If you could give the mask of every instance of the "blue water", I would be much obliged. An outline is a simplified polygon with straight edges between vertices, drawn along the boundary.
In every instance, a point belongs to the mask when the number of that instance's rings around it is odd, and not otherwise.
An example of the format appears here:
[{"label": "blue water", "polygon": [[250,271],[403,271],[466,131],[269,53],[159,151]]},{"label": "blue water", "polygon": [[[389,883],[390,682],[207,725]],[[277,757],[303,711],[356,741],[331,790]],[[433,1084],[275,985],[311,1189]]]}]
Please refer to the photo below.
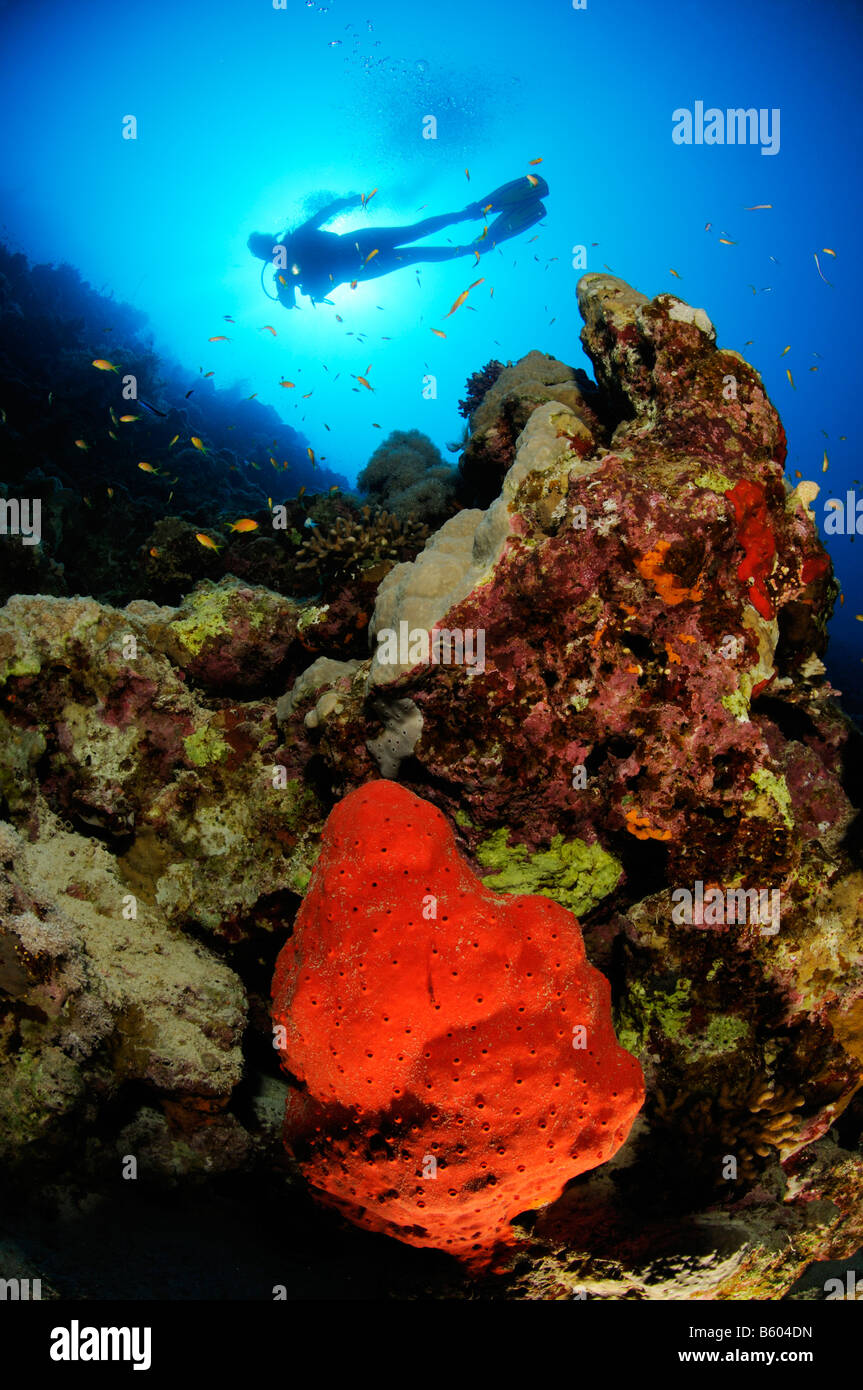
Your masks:
[{"label": "blue water", "polygon": [[[69,261],[95,287],[138,306],[148,314],[157,351],[221,385],[241,380],[303,433],[331,468],[353,479],[389,430],[420,428],[443,449],[462,432],[457,407],[467,376],[491,358],[515,359],[534,347],[590,369],[580,350],[572,246],[585,244],[591,271],[607,267],[648,295],[670,290],[710,313],[721,345],[738,349],[759,369],[789,435],[788,469],[823,484],[816,507],[858,485],[856,414],[859,375],[851,341],[860,295],[858,113],[863,17],[856,2],[666,0],[658,4],[589,0],[583,11],[562,0],[476,5],[290,0],[283,11],[262,0],[47,4],[0,5],[0,195],[3,237],[34,261]],[[368,206],[331,223],[332,230],[406,222],[459,207],[532,168],[550,182],[546,223],[474,264],[468,258],[399,272],[288,313],[262,296],[260,268],[245,246],[251,231],[283,232],[332,196],[377,191]],[[780,149],[768,156],[756,145],[674,145],[673,110],[705,106],[780,109]],[[838,536],[828,543],[846,598],[832,625],[834,664],[859,672],[862,538]],[[430,242],[464,241],[481,227],[467,222]],[[456,313],[445,318],[457,295],[482,274],[485,278]],[[122,120],[137,117],[137,140],[122,139]],[[426,115],[437,118],[437,140],[421,138]],[[422,394],[426,376],[436,378],[436,399]]]}]

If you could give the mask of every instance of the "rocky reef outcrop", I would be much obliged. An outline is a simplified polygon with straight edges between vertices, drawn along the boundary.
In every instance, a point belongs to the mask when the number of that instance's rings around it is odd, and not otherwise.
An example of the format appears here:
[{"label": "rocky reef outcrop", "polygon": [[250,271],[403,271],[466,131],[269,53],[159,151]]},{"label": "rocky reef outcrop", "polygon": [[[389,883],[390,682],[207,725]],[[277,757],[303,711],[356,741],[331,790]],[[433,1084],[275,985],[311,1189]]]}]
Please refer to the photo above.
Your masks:
[{"label": "rocky reef outcrop", "polygon": [[275,1142],[272,1097],[302,1107],[296,1075],[280,1080],[265,1000],[276,955],[292,930],[332,807],[368,782],[395,780],[443,815],[484,891],[545,896],[579,917],[588,962],[609,980],[616,1038],[642,1066],[647,1095],[626,1142],[602,1165],[573,1177],[558,1200],[516,1221],[509,1267],[495,1287],[511,1297],[772,1298],[784,1295],[813,1260],[848,1258],[863,1242],[863,873],[860,830],[861,742],[824,675],[825,627],[837,589],[808,505],[812,491],[786,483],[784,429],[756,371],[737,354],[719,348],[708,315],[667,294],[651,300],[606,274],[579,282],[584,344],[597,381],[537,352],[497,373],[470,397],[471,437],[460,469],[473,501],[432,535],[420,553],[357,591],[300,603],[242,577],[208,579],[170,608],[139,600],[120,610],[86,599],[15,597],[0,612],[0,812],[4,879],[0,928],[0,1104],[9,1162],[58,1166],[85,1149],[94,1167],[141,1135],[154,1170],[167,1175],[285,1163]]}]

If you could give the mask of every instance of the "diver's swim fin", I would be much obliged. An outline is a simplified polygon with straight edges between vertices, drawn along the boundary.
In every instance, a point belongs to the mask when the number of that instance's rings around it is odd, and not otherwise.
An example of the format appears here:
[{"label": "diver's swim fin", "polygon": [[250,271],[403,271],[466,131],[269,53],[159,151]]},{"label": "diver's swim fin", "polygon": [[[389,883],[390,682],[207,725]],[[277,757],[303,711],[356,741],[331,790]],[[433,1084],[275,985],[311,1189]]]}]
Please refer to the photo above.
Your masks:
[{"label": "diver's swim fin", "polygon": [[542,220],[546,215],[546,208],[539,198],[535,197],[528,201],[519,203],[502,212],[488,227],[487,233],[482,240],[482,246],[478,241],[473,244],[482,252],[492,249],[501,242],[519,235]]},{"label": "diver's swim fin", "polygon": [[531,176],[535,182],[526,176],[522,176],[499,187],[486,197],[478,200],[482,209],[497,212],[503,212],[524,202],[548,196],[549,190],[547,182],[541,176]]}]

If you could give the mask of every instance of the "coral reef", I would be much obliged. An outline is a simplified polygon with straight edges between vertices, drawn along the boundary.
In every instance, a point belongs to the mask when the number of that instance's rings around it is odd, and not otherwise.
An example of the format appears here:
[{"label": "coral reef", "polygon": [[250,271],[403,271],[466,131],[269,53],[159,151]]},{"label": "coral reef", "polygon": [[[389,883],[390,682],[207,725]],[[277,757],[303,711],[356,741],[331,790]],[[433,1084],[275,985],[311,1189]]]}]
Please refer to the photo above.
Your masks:
[{"label": "coral reef", "polygon": [[511,1219],[555,1198],[569,1179],[606,1161],[623,1143],[644,1095],[639,1067],[613,1038],[608,983],[586,960],[577,922],[567,911],[541,897],[496,895],[482,886],[456,852],[454,838],[441,813],[395,783],[373,782],[340,801],[325,824],[320,855],[291,939],[280,954],[274,980],[273,1020],[285,1035],[280,1049],[284,1068],[302,1085],[289,1098],[285,1136],[310,1183],[356,1222],[416,1245],[440,1246],[476,1265],[487,1262],[496,1244],[512,1241]]},{"label": "coral reef", "polygon": [[[262,402],[248,398],[240,384],[225,385],[156,357],[143,313],[94,291],[70,265],[35,266],[0,243],[0,433],[4,495],[40,499],[44,529],[38,559],[17,544],[9,549],[23,564],[12,566],[0,552],[0,602],[16,592],[87,593],[112,605],[143,597],[176,603],[184,592],[181,579],[217,578],[231,569],[202,565],[200,556],[189,555],[190,565],[176,574],[134,562],[167,537],[153,538],[154,529],[168,516],[188,523],[188,533],[259,512],[272,492],[279,503],[290,476],[290,488],[346,486],[346,480],[324,466],[311,468],[305,437]],[[94,360],[109,360],[119,371],[93,369]],[[272,584],[272,578],[239,571],[241,577]],[[134,382],[134,395],[124,394],[126,380]]]},{"label": "coral reef", "polygon": [[[66,457],[73,398],[57,388],[50,418],[38,390],[2,424],[14,464],[9,486],[37,476],[50,505],[43,547],[4,540],[4,583],[43,591],[11,598],[0,612],[0,1125],[10,1183],[33,1173],[72,1186],[116,1171],[117,1154],[137,1153],[153,1181],[206,1181],[213,1172],[303,1179],[277,1138],[283,1099],[299,1164],[349,1217],[412,1242],[484,1258],[495,1239],[508,1249],[491,1284],[429,1250],[409,1252],[438,1296],[780,1299],[814,1261],[847,1259],[863,1242],[863,895],[860,736],[839,707],[822,663],[835,583],[809,507],[811,488],[786,483],[784,429],[757,373],[738,355],[718,347],[708,315],[667,294],[650,300],[611,276],[587,275],[577,289],[597,385],[539,352],[473,385],[461,509],[431,535],[336,497],[293,498],[276,529],[256,472],[231,473],[230,434],[207,459],[185,458],[192,493],[229,474],[212,507],[152,505],[147,474],[81,481],[93,455]],[[552,1126],[544,1081],[504,1110],[520,1064],[551,1067],[560,1043],[573,1082],[580,1054],[549,1034],[556,960],[578,980],[609,981],[615,1037],[642,1068],[646,1098],[624,1143],[576,1173],[564,1142],[543,1162],[540,1121]],[[506,964],[524,963],[526,1024],[486,1013]],[[495,1084],[476,1134],[454,1102],[469,1061]],[[383,807],[398,892],[358,857]],[[98,420],[104,385],[75,336],[66,367]],[[469,894],[475,916],[464,934],[424,867]],[[267,999],[279,950],[278,991],[289,1077],[280,1075]],[[39,320],[60,357],[66,311]],[[71,597],[92,559],[99,598]],[[493,1113],[505,1154],[480,1155]],[[477,946],[479,921],[502,944],[491,959]],[[319,967],[302,968],[303,948],[327,947]],[[227,529],[243,513],[260,524],[245,535]],[[426,1156],[441,1161],[436,1181],[421,1175]],[[334,839],[315,866],[327,817]],[[425,893],[438,899],[437,917],[421,915]],[[390,907],[400,938],[374,915]],[[112,506],[129,519],[118,539]],[[15,296],[0,282],[0,313]]]},{"label": "coral reef", "polygon": [[496,359],[492,359],[479,371],[471,374],[466,383],[466,397],[458,403],[459,414],[468,419],[479,406],[487,392],[494,384],[500,374],[504,369],[504,364]]},{"label": "coral reef", "polygon": [[319,589],[325,592],[344,586],[345,580],[366,577],[379,581],[394,563],[414,554],[423,546],[429,530],[423,523],[411,520],[403,521],[384,510],[373,513],[369,506],[365,506],[357,519],[340,518],[325,534],[315,529],[296,551],[295,570],[308,580],[311,589]]},{"label": "coral reef", "polygon": [[[128,1126],[138,1136],[134,1149],[154,1177],[241,1168],[260,1144],[236,1111],[234,1092],[247,1069],[239,1045],[251,1011],[264,1033],[275,923],[293,911],[306,884],[325,812],[278,740],[272,704],[254,700],[256,692],[289,673],[297,616],[291,601],[229,581],[205,587],[175,611],[140,601],[121,611],[87,600],[18,596],[0,610],[0,747],[0,844],[0,1110],[11,1172],[87,1149],[80,1173],[110,1163]],[[220,953],[230,947],[241,962],[253,941],[265,964],[240,974]],[[300,665],[308,654],[297,645],[293,659]],[[242,690],[244,704],[225,694]]]},{"label": "coral reef", "polygon": [[[863,1077],[859,1000],[863,969],[859,856],[859,736],[838,708],[820,659],[836,585],[804,498],[783,480],[784,433],[756,372],[734,353],[719,350],[707,315],[666,294],[650,301],[609,276],[587,276],[578,285],[588,349],[603,393],[591,415],[562,401],[537,402],[527,416],[499,496],[488,509],[461,511],[432,536],[417,561],[392,568],[377,591],[371,660],[351,671],[349,690],[310,737],[309,755],[324,759],[344,791],[383,771],[440,806],[459,827],[460,844],[479,869],[498,869],[497,887],[579,894],[589,959],[613,980],[618,1035],[644,1065],[649,1101],[621,1155],[573,1188],[596,1210],[595,1223],[573,1214],[566,1194],[538,1223],[543,1233],[565,1231],[549,1270],[584,1238],[580,1269],[595,1292],[663,1298],[661,1282],[636,1268],[644,1251],[635,1236],[648,1180],[659,1212],[685,1234],[696,1213],[720,1202],[716,1249],[702,1244],[700,1295],[771,1297],[790,1286],[812,1258],[850,1254],[860,1242],[857,1096]],[[622,1205],[615,1227],[621,1274],[603,1281],[593,1273],[610,1247],[597,1237],[607,1219],[609,1180]],[[432,660],[434,635],[485,635],[484,660]],[[771,1263],[769,1230],[778,1222],[798,1232],[785,1260]],[[721,1256],[732,1231],[759,1251],[747,1264]],[[833,1204],[830,1228],[816,1232],[806,1216],[820,1200]],[[704,902],[687,919],[674,916],[677,897],[702,892]],[[591,860],[623,871],[578,877]],[[382,640],[395,632],[397,656],[382,658]],[[761,917],[765,896],[778,911]]]},{"label": "coral reef", "polygon": [[462,412],[470,416],[470,438],[459,461],[456,491],[461,505],[487,508],[500,492],[503,479],[515,459],[516,441],[534,409],[550,401],[566,405],[581,419],[595,437],[601,438],[600,426],[591,404],[596,395],[596,389],[581,369],[575,370],[541,352],[533,351],[516,363],[497,370],[500,364],[492,363],[468,381],[469,398],[461,404]]},{"label": "coral reef", "polygon": [[449,513],[454,496],[455,470],[448,466],[429,437],[418,430],[392,432],[373,453],[368,463],[358,476],[357,485],[362,492],[402,521],[414,520],[431,525],[441,523]]}]

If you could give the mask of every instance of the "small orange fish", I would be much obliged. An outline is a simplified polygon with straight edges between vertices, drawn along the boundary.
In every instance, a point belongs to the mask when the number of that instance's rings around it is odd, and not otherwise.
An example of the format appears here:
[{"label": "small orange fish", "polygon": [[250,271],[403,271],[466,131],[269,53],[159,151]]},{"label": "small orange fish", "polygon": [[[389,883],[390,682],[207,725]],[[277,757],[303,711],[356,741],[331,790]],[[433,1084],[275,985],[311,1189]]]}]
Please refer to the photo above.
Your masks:
[{"label": "small orange fish", "polygon": [[284,380],[280,380],[278,384],[283,388],[294,388],[296,383],[286,379],[282,379]]},{"label": "small orange fish", "polygon": [[172,447],[177,442],[179,438],[179,434],[175,434],[175,435],[170,442],[168,448]]},{"label": "small orange fish", "polygon": [[484,282],[485,277],[481,277],[481,278],[471,283],[471,284],[467,289],[471,290]]},{"label": "small orange fish", "polygon": [[143,471],[152,474],[157,474],[158,470],[148,462],[143,461],[138,463],[138,468]]},{"label": "small orange fish", "polygon": [[273,336],[276,337],[277,333],[274,327],[270,325],[265,325],[261,327],[261,331],[270,331]]},{"label": "small orange fish", "polygon": [[828,457],[825,450],[823,454],[822,468],[822,472],[826,472],[828,470],[829,462]]},{"label": "small orange fish", "polygon": [[82,450],[89,450],[90,446],[82,439],[76,439],[74,442],[77,447]]},{"label": "small orange fish", "polygon": [[437,336],[441,338],[446,338],[447,335],[443,331],[433,328],[430,331]]},{"label": "small orange fish", "polygon": [[249,400],[255,399],[258,393],[251,393],[253,394],[246,398]]},{"label": "small orange fish", "polygon": [[538,186],[539,181],[537,177],[529,174],[526,176],[529,183],[534,187]]},{"label": "small orange fish", "polygon": [[191,444],[198,450],[205,453],[207,452],[206,447],[201,439],[196,436],[191,436]]},{"label": "small orange fish", "polygon": [[111,363],[106,359],[96,359],[90,364],[100,370],[107,371],[119,372],[119,367]]},{"label": "small orange fish", "polygon": [[108,431],[109,437],[118,442],[118,437],[113,431],[110,430]]},{"label": "small orange fish", "polygon": [[465,290],[459,295],[448,313],[445,317],[449,317],[451,315],[464,303],[468,296],[469,291]]},{"label": "small orange fish", "polygon": [[209,342],[224,341],[230,341],[230,339],[224,335],[216,335],[208,339]]},{"label": "small orange fish", "polygon": [[220,548],[214,540],[203,532],[199,532],[194,534],[196,539],[203,547],[216,551]]},{"label": "small orange fish", "polygon": [[354,280],[355,281],[350,282],[350,289],[355,290],[357,287],[358,281]]},{"label": "small orange fish", "polygon": [[307,454],[310,460],[314,463],[315,461],[315,455],[313,450],[311,447],[307,447]]},{"label": "small orange fish", "polygon": [[119,422],[118,418],[113,408],[114,407],[109,407],[109,411],[113,424],[117,425]]},{"label": "small orange fish", "polygon": [[277,278],[282,285],[286,287],[287,283],[286,278],[282,274],[278,274]]},{"label": "small orange fish", "polygon": [[336,314],[336,320],[341,323],[344,321],[342,317],[338,314]]},{"label": "small orange fish", "polygon": [[302,498],[306,491],[305,484],[299,490],[297,495],[298,499]]},{"label": "small orange fish", "polygon": [[313,391],[308,392],[310,393],[305,393],[302,397],[302,399],[308,399],[313,393]]},{"label": "small orange fish", "polygon": [[539,164],[543,162],[543,158],[539,157],[529,161],[529,165],[533,166]]},{"label": "small orange fish", "polygon": [[161,552],[155,547],[151,547],[149,551],[149,555],[154,558],[158,558]]},{"label": "small orange fish", "polygon": [[822,252],[825,254],[828,254],[835,258],[837,257],[837,253],[835,251],[828,248],[822,248]]},{"label": "small orange fish", "polygon": [[670,268],[670,273],[677,278],[681,278],[678,272],[672,268]]},{"label": "small orange fish", "polygon": [[790,369],[786,369],[786,374],[792,389],[796,389]]},{"label": "small orange fish", "polygon": [[372,426],[372,427],[380,429],[383,427],[378,423],[373,421]]},{"label": "small orange fish", "polygon": [[374,197],[378,190],[376,186],[369,195],[361,194],[361,205],[365,207],[372,198]]},{"label": "small orange fish", "polygon": [[365,259],[364,264],[368,263],[371,259],[379,253],[379,248],[374,248]]},{"label": "small orange fish", "polygon": [[256,520],[249,518],[242,518],[235,522],[230,524],[228,529],[234,532],[243,533],[247,533],[258,529],[259,524]]},{"label": "small orange fish", "polygon": [[206,379],[213,376],[215,374],[212,370],[204,374],[203,379]]},{"label": "small orange fish", "polygon": [[359,383],[365,387],[368,391],[373,391],[374,389],[370,384],[367,379],[363,376],[359,376],[355,379],[357,379]]},{"label": "small orange fish", "polygon": [[719,243],[724,244],[732,245],[737,244],[736,242],[724,237],[719,237]]},{"label": "small orange fish", "polygon": [[704,229],[705,231],[709,231],[710,230],[712,226],[712,222],[707,222]]},{"label": "small orange fish", "polygon": [[783,349],[783,350],[780,356],[782,356],[786,355],[789,350],[790,352],[790,344]]},{"label": "small orange fish", "polygon": [[113,499],[114,493],[114,489],[110,486],[106,488],[107,494],[109,498]]},{"label": "small orange fish", "polygon": [[127,414],[119,417],[119,423],[128,423],[136,421],[141,418],[140,415],[132,414]]}]

